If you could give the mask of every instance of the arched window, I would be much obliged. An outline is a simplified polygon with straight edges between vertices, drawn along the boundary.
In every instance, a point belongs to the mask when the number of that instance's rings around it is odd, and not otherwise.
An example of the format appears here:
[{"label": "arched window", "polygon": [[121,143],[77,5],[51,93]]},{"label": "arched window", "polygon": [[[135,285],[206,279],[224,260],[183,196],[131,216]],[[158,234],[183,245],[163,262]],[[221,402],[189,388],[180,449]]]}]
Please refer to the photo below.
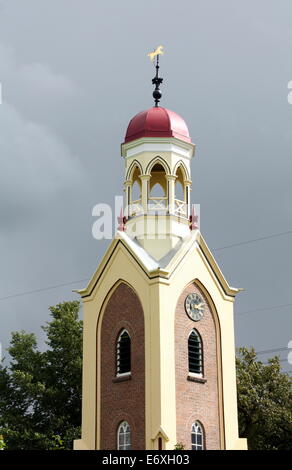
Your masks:
[{"label": "arched window", "polygon": [[118,338],[117,343],[117,375],[119,375],[132,372],[131,371],[131,340],[129,335],[126,329],[122,330]]},{"label": "arched window", "polygon": [[125,421],[120,424],[118,428],[117,439],[117,446],[118,450],[131,450],[131,432],[129,424]]},{"label": "arched window", "polygon": [[149,185],[148,210],[149,212],[160,213],[158,212],[165,213],[167,209],[167,182],[165,170],[161,163],[156,163],[151,169]]},{"label": "arched window", "polygon": [[136,216],[140,214],[142,209],[141,202],[141,181],[140,177],[141,175],[141,171],[137,164],[132,169],[129,176],[129,180],[132,183],[128,186],[127,184],[127,192],[126,196],[127,206],[128,206],[126,212],[131,216]]},{"label": "arched window", "polygon": [[184,187],[184,183],[186,178],[185,176],[185,172],[183,171],[181,166],[180,165],[177,169],[176,174],[175,193],[175,198],[180,200],[183,201],[185,200]]},{"label": "arched window", "polygon": [[197,421],[192,425],[191,434],[192,451],[193,450],[204,450],[204,434],[202,425]]},{"label": "arched window", "polygon": [[194,328],[189,335],[188,344],[189,369],[189,372],[198,374],[202,375],[203,373],[203,356],[202,341],[200,336],[198,332],[197,332]]},{"label": "arched window", "polygon": [[175,206],[175,214],[186,217],[188,216],[189,208],[189,193],[190,189],[189,185],[186,185],[187,178],[185,169],[182,165],[178,165],[176,172],[175,191],[175,198],[174,202]]}]

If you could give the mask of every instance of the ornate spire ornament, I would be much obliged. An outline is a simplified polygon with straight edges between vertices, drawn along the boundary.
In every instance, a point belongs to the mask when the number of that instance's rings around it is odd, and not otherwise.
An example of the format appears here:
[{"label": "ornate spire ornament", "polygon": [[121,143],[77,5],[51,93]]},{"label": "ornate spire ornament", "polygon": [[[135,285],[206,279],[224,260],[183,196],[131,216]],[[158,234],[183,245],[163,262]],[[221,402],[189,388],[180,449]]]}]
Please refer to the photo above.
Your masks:
[{"label": "ornate spire ornament", "polygon": [[121,207],[120,216],[117,217],[119,226],[118,225],[118,230],[121,231],[125,231],[125,225],[127,220],[125,216],[124,217],[123,207]]},{"label": "ornate spire ornament", "polygon": [[156,74],[154,78],[152,80],[152,84],[156,86],[153,92],[153,96],[155,103],[155,107],[158,107],[162,94],[159,87],[163,81],[163,78],[159,77],[159,55],[163,55],[164,53],[163,48],[164,50],[163,46],[159,45],[154,51],[147,54],[153,63],[156,57],[156,64],[155,66],[156,70]]},{"label": "ornate spire ornament", "polygon": [[192,208],[192,213],[189,218],[190,222],[190,231],[198,229],[198,217],[195,210],[195,206],[193,203]]}]

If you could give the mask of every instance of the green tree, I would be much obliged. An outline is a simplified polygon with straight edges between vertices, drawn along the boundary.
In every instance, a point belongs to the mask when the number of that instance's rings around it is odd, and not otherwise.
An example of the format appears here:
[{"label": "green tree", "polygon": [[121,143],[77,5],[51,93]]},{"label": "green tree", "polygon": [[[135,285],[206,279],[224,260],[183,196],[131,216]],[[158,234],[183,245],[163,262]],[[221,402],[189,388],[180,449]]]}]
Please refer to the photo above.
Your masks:
[{"label": "green tree", "polygon": [[247,438],[249,449],[258,450],[292,450],[292,393],[291,386],[292,380],[288,375],[280,371],[279,357],[269,358],[267,366],[258,360],[254,349],[240,348],[238,356],[236,360],[237,370],[238,407],[239,417],[239,428],[240,436]]},{"label": "green tree", "polygon": [[72,440],[80,435],[81,407],[82,334],[82,322],[78,317],[80,305],[78,301],[62,303],[50,308],[52,320],[42,328],[46,332],[48,349],[42,353],[38,350],[35,335],[25,333],[24,331],[12,333],[12,339],[8,350],[11,357],[11,361],[8,367],[0,366],[0,432],[5,443],[5,449],[9,450],[44,449],[72,449]]}]

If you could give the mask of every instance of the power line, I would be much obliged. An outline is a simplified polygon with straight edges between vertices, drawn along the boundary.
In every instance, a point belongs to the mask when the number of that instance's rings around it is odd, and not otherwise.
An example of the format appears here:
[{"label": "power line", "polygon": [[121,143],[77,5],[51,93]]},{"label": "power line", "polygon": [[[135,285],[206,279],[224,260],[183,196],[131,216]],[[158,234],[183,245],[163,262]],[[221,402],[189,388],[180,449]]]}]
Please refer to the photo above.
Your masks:
[{"label": "power line", "polygon": [[288,231],[279,233],[253,239],[252,239],[245,241],[232,244],[217,248],[214,248],[213,251],[217,251],[229,248],[243,245],[253,243],[259,241],[265,240],[273,238],[290,234],[292,234],[292,230],[290,230]]},{"label": "power line", "polygon": [[270,349],[265,350],[255,351],[255,354],[258,355],[269,353],[277,352],[288,351],[289,351],[289,348],[287,347],[282,347],[278,348]]},{"label": "power line", "polygon": [[72,281],[71,282],[59,284],[57,285],[46,287],[34,290],[27,291],[16,294],[9,295],[4,297],[0,298],[0,301],[16,297],[27,295],[31,294],[45,291],[55,289],[57,288],[75,284],[88,281],[90,279],[84,279],[80,280]]},{"label": "power line", "polygon": [[288,351],[288,348],[286,347],[282,348],[268,349],[266,350],[256,351],[256,354],[259,355],[269,353],[285,351]]},{"label": "power line", "polygon": [[[258,355],[267,353],[280,352],[285,351],[289,351],[289,348],[285,347],[286,348],[278,348],[263,350],[259,351],[255,351],[255,354]],[[282,358],[278,360],[280,361],[278,362],[282,363],[287,361],[288,363],[288,358]],[[286,370],[288,371],[283,370],[282,372],[287,373],[292,373],[292,370]],[[271,363],[269,362],[262,362],[263,365],[268,365]],[[236,355],[237,355],[238,358],[238,352]],[[273,358],[268,358],[271,359]]]},{"label": "power line", "polygon": [[[89,278],[86,279],[78,280],[47,287],[42,288],[34,290],[27,291],[17,294],[13,294],[0,298],[0,301],[16,297],[37,293],[58,288],[63,287],[81,282],[88,282]],[[229,248],[243,245],[248,244],[259,241],[286,235],[292,233],[292,230],[283,232],[276,234],[268,235],[270,236],[261,237],[225,246],[213,249],[213,251],[217,251]],[[248,312],[242,312],[236,315],[240,315]],[[276,306],[272,308],[277,308]],[[256,310],[261,310],[260,308]],[[284,306],[288,306],[288,304]]]},{"label": "power line", "polygon": [[[282,358],[284,359],[279,359],[279,362],[286,362],[287,361],[288,363],[287,358]],[[265,365],[269,365],[271,363],[269,362],[264,362],[261,364]]]},{"label": "power line", "polygon": [[261,311],[271,310],[279,308],[284,308],[292,306],[292,303],[287,303],[289,304],[274,305],[276,306],[261,308],[256,309],[240,312],[234,314],[236,315],[242,315],[254,312]]}]

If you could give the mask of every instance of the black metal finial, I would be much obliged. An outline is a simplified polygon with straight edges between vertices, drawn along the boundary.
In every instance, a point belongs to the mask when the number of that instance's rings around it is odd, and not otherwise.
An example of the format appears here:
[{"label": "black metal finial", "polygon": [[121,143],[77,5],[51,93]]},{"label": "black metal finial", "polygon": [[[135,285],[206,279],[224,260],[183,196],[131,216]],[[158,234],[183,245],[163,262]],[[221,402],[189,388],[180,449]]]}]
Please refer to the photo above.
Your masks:
[{"label": "black metal finial", "polygon": [[159,87],[160,85],[163,81],[163,79],[159,77],[159,55],[163,55],[164,53],[164,47],[160,44],[154,51],[147,54],[152,62],[153,62],[156,57],[156,74],[154,78],[152,80],[152,84],[156,86],[153,92],[153,97],[155,101],[155,107],[159,107],[159,102],[162,96],[162,94]]},{"label": "black metal finial", "polygon": [[155,101],[155,107],[158,107],[159,105],[160,100],[162,96],[162,94],[159,87],[163,81],[163,78],[159,77],[159,54],[157,54],[156,57],[156,74],[154,78],[152,80],[152,84],[155,85],[155,88],[153,92],[153,97]]}]

